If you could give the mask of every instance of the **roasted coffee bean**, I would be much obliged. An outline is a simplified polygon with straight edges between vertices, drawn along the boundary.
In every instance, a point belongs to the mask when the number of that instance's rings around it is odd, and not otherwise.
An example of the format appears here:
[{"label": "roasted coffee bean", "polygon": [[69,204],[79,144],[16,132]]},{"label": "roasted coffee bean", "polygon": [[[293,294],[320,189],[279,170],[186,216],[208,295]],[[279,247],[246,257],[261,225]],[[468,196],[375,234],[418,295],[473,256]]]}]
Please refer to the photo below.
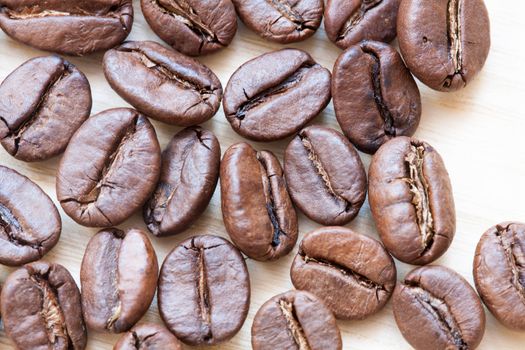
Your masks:
[{"label": "roasted coffee bean", "polygon": [[489,229],[481,238],[477,246],[473,270],[475,285],[483,301],[492,314],[504,325],[511,329],[525,331],[525,224],[513,222],[504,222]]},{"label": "roasted coffee bean", "polygon": [[158,293],[159,312],[168,329],[187,345],[214,345],[232,338],[242,326],[247,316],[250,299],[250,284],[248,272],[245,261],[239,251],[225,239],[215,236],[206,235],[192,237],[184,241],[168,254],[163,264],[159,278]]},{"label": "roasted coffee bean", "polygon": [[8,76],[0,86],[0,137],[2,145],[11,155],[20,160],[31,162],[48,159],[63,152],[73,134],[88,117],[91,109],[92,101],[89,83],[83,73],[67,61],[57,56],[46,56],[32,59],[24,63]]},{"label": "roasted coffee bean", "polygon": [[68,55],[84,55],[108,49],[122,42],[130,32],[133,24],[133,13],[132,0],[49,0],[45,1],[37,0],[0,0],[0,27],[6,34],[23,43],[36,48]]},{"label": "roasted coffee bean", "polygon": [[166,123],[182,126],[196,125],[213,117],[218,110],[222,96],[222,87],[220,82],[213,72],[207,67],[195,60],[151,41],[127,42],[120,46],[107,52],[104,57],[104,73],[112,88],[123,98],[140,111],[152,118]]},{"label": "roasted coffee bean", "polygon": [[324,23],[327,36],[333,42],[340,48],[345,49],[358,43],[363,40],[375,40],[383,42],[391,42],[396,36],[396,27],[398,10],[401,0],[328,0],[324,15],[325,20]]},{"label": "roasted coffee bean", "polygon": [[40,259],[55,246],[59,239],[61,232],[61,220],[57,209],[51,200],[37,184],[33,183],[30,179],[7,167],[0,166],[0,264],[11,266],[17,266]]},{"label": "roasted coffee bean", "polygon": [[154,193],[144,207],[144,220],[149,230],[156,236],[166,236],[178,233],[188,228],[205,210],[214,192],[219,177],[220,155],[221,155],[219,142],[213,133],[200,127],[191,127],[183,130],[174,136],[163,153],[160,180]]},{"label": "roasted coffee bean", "polygon": [[271,0],[267,1],[255,0],[233,0],[235,7],[240,18],[246,26],[265,39],[283,44],[301,41],[311,37],[320,26],[323,14],[324,4],[322,0]]},{"label": "roasted coffee bean", "polygon": [[2,319],[7,336],[13,341],[18,349],[82,350],[86,347],[87,339],[87,334],[82,315],[80,292],[69,272],[61,265],[40,261],[23,266],[11,273],[4,284],[0,300]]},{"label": "roasted coffee bean", "polygon": [[437,0],[430,2],[415,0],[402,0],[399,10],[397,30],[400,50],[409,69],[422,82],[435,90],[444,91],[453,91],[465,87],[477,74],[482,68],[488,55],[490,47],[490,27],[488,14],[483,0]]},{"label": "roasted coffee bean", "polygon": [[251,258],[262,261],[277,259],[289,253],[296,243],[298,234],[298,223],[296,213],[288,193],[282,169],[278,159],[270,151],[256,151],[248,143],[239,143],[231,146],[225,153],[221,165],[220,175],[221,183],[221,199],[223,219],[226,229],[235,245],[245,254]]},{"label": "roasted coffee bean", "polygon": [[351,221],[358,213],[365,199],[367,183],[365,169],[357,152],[349,141],[341,133],[329,128],[315,125],[303,129],[290,143],[286,149],[284,159],[284,170],[287,183],[292,200],[309,218],[324,225],[343,225]]},{"label": "roasted coffee bean", "polygon": [[115,345],[113,350],[182,350],[182,346],[179,340],[163,326],[151,323],[145,323],[135,327],[123,335]]},{"label": "roasted coffee bean", "polygon": [[323,300],[339,319],[363,319],[381,309],[389,299],[394,289],[396,282],[396,268],[393,260],[381,243],[376,240],[343,227],[322,227],[306,235],[302,241],[298,252],[291,267],[291,277],[293,285],[298,289],[310,292]]},{"label": "roasted coffee bean", "polygon": [[309,54],[297,49],[284,49],[262,55],[243,64],[231,77],[226,88],[223,101],[223,106],[226,117],[236,132],[249,139],[260,141],[271,141],[281,139],[297,132],[324,109],[330,100],[330,72],[315,62]]},{"label": "roasted coffee bean", "polygon": [[398,259],[409,264],[424,265],[438,259],[449,247],[454,237],[456,220],[453,195],[448,173],[441,157],[434,148],[425,142],[407,137],[397,137],[384,144],[372,158],[369,171],[369,204],[380,236],[387,249]]},{"label": "roasted coffee bean", "polygon": [[380,146],[387,141],[397,136],[412,136],[418,127],[421,114],[421,100],[419,90],[413,78],[395,49],[387,44],[370,41],[365,41],[351,47],[340,55],[334,66],[332,85],[333,102],[337,119],[344,133],[359,150],[371,154],[375,153]]},{"label": "roasted coffee bean", "polygon": [[255,316],[252,327],[252,349],[257,350],[272,350],[279,349],[302,350],[342,350],[342,342],[340,332],[332,312],[315,296],[307,292],[294,290],[277,295],[264,303]]},{"label": "roasted coffee bean", "polygon": [[451,269],[441,266],[426,266],[417,268],[407,274],[403,282],[398,283],[393,294],[393,309],[396,322],[404,338],[417,350],[433,350],[450,349],[465,350],[474,349],[479,345],[485,330],[485,314],[479,298],[473,289],[464,278]]},{"label": "roasted coffee bean", "polygon": [[66,213],[81,225],[99,227],[116,225],[121,223],[142,206],[153,191],[159,177],[161,160],[160,149],[154,128],[146,118],[133,109],[118,108],[104,111],[89,118],[72,138],[60,163],[57,175],[57,197]]},{"label": "roasted coffee bean", "polygon": [[229,45],[237,31],[237,19],[234,6],[230,0],[209,0],[205,1],[193,0],[141,0],[142,11],[146,20],[155,33],[163,40],[180,52],[192,56],[203,55],[215,52]]},{"label": "roasted coffee bean", "polygon": [[82,294],[82,306],[84,318],[88,327],[93,330],[119,333],[127,331],[143,316],[151,304],[156,289],[158,270],[157,258],[153,247],[146,234],[140,230],[134,229],[125,232],[115,228],[99,231],[88,243],[82,262],[80,274]]}]

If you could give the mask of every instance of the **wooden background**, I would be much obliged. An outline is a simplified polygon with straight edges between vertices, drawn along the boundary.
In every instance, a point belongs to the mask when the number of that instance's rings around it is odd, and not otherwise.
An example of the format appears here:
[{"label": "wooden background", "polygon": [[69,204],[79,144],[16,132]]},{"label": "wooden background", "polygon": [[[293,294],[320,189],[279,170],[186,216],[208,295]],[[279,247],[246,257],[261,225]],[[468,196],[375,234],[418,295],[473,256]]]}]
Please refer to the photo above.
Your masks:
[{"label": "wooden background", "polygon": [[[484,69],[474,82],[465,89],[456,93],[438,93],[420,85],[423,105],[422,120],[416,136],[427,141],[437,149],[443,157],[452,181],[457,211],[457,230],[455,238],[448,252],[436,262],[454,269],[472,283],[472,259],[480,235],[491,226],[505,220],[525,221],[525,110],[525,48],[523,36],[523,4],[517,0],[486,0],[491,19],[492,48]],[[55,180],[58,158],[33,164],[17,161],[0,147],[0,164],[11,167],[28,176],[45,190],[59,207],[63,222],[62,236],[57,246],[44,259],[60,263],[68,268],[78,283],[80,265],[86,243],[97,230],[80,226],[65,215],[56,201]],[[252,299],[248,317],[241,331],[230,341],[216,347],[216,349],[250,349],[250,329],[255,312],[270,297],[293,288],[289,276],[289,268],[298,246],[288,256],[272,263],[247,261],[252,283]],[[338,321],[345,349],[410,349],[395,325],[390,302],[382,311],[363,321]],[[251,58],[284,46],[264,41],[239,23],[239,29],[231,45],[218,53],[200,59],[216,73],[224,86],[235,69]],[[174,237],[160,239],[152,238],[160,264],[171,249],[188,237],[198,234],[213,234],[227,237],[222,221],[219,188],[217,188],[209,207],[199,220],[187,231]],[[87,57],[70,59],[89,79],[93,93],[93,114],[109,108],[128,105],[108,86],[101,68],[102,53]],[[480,349],[524,349],[525,333],[512,332],[501,326],[487,311],[487,327]],[[0,80],[28,59],[45,53],[27,47],[12,40],[0,31]],[[288,45],[306,50],[320,63],[331,70],[334,62],[341,51],[329,41],[322,26],[313,37],[301,43]],[[202,126],[213,131],[219,137],[223,153],[231,144],[244,140],[230,128],[221,109],[217,115]],[[161,40],[148,28],[140,10],[139,0],[134,0],[135,22],[129,40]],[[367,202],[358,217],[347,226],[359,232],[378,238]],[[119,336],[90,332],[88,349],[110,349]],[[168,126],[153,120],[162,148],[180,128]],[[313,122],[339,129],[331,105]],[[282,159],[283,152],[288,140],[264,144],[252,143],[258,149],[270,149]],[[300,238],[307,232],[319,226],[300,214]],[[137,213],[123,224],[120,228],[137,227],[145,229],[141,215]],[[142,321],[161,322],[158,315],[157,304],[155,299]],[[399,281],[413,267],[396,261]],[[13,345],[1,329],[0,334],[0,349],[12,349]],[[0,281],[4,281],[12,269],[1,266]],[[361,154],[367,168],[371,157]]]}]

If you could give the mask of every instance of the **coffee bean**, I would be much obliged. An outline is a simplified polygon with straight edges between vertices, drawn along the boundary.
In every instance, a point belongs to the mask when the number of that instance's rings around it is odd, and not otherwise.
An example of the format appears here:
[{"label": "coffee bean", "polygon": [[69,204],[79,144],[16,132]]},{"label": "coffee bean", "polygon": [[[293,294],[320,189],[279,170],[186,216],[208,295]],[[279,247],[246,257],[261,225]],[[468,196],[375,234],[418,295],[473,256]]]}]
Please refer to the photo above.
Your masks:
[{"label": "coffee bean", "polygon": [[330,128],[314,125],[301,130],[286,148],[284,160],[284,170],[291,197],[296,205],[311,219],[324,225],[343,225],[351,221],[358,213],[365,199],[367,183],[365,170],[357,152],[348,140],[340,133]]},{"label": "coffee bean", "polygon": [[365,41],[351,47],[340,55],[334,66],[332,85],[333,102],[337,119],[344,133],[359,150],[371,154],[375,153],[380,146],[387,141],[397,136],[412,136],[418,127],[421,114],[421,100],[418,87],[396,50],[387,44],[370,41]]},{"label": "coffee bean", "polygon": [[230,0],[209,0],[205,1],[191,0],[141,0],[142,11],[146,20],[155,33],[163,40],[177,50],[187,55],[194,56],[209,54],[217,51],[229,45],[237,31],[237,19],[234,6]]},{"label": "coffee bean", "polygon": [[80,225],[99,227],[117,225],[123,222],[136,210],[141,208],[154,189],[160,174],[160,148],[154,128],[146,118],[134,110],[126,108],[118,108],[104,111],[89,118],[72,138],[60,163],[57,175],[57,196],[65,212]]},{"label": "coffee bean", "polygon": [[326,33],[329,39],[342,49],[345,49],[358,43],[363,40],[375,40],[383,42],[391,42],[396,36],[396,26],[398,10],[401,0],[328,0],[324,15],[325,20],[324,22]]},{"label": "coffee bean", "polygon": [[262,305],[255,316],[252,327],[252,349],[259,350],[290,349],[295,350],[331,350],[342,349],[342,342],[340,332],[333,314],[317,297],[307,292],[294,290],[275,296]]},{"label": "coffee bean", "polygon": [[193,345],[214,345],[225,341],[233,337],[242,326],[247,316],[250,299],[250,282],[247,268],[243,258],[238,250],[226,240],[220,237],[208,235],[192,237],[184,241],[168,254],[161,269],[158,288],[158,303],[160,315],[170,331],[186,344]]},{"label": "coffee bean", "polygon": [[269,151],[256,151],[248,143],[238,143],[230,147],[224,154],[220,169],[222,211],[225,227],[235,245],[245,254],[251,258],[262,261],[275,260],[289,253],[296,243],[298,234],[298,223],[296,213],[288,193],[281,166],[274,154]]},{"label": "coffee bean", "polygon": [[397,30],[400,50],[409,69],[419,80],[433,89],[441,91],[453,91],[464,87],[477,75],[484,65],[490,49],[490,27],[488,14],[483,0],[438,0],[431,2],[424,2],[417,0],[403,0],[399,9]]},{"label": "coffee bean", "polygon": [[387,249],[398,259],[409,264],[424,265],[438,259],[449,247],[454,237],[456,220],[453,195],[448,173],[441,157],[434,148],[425,142],[407,137],[397,137],[384,144],[372,158],[369,171],[369,204],[380,236]]},{"label": "coffee bean", "polygon": [[160,179],[156,189],[151,197],[144,207],[144,220],[149,230],[156,236],[166,236],[178,233],[188,228],[205,210],[213,194],[218,181],[221,152],[219,142],[213,133],[200,127],[193,127],[182,130],[174,136],[163,153]]},{"label": "coffee bean", "polygon": [[61,265],[40,261],[23,266],[11,273],[4,284],[0,300],[2,319],[7,336],[14,342],[17,348],[24,349],[82,350],[86,347],[87,339],[87,334],[82,315],[80,293],[70,273]]},{"label": "coffee bean", "polygon": [[330,72],[315,62],[309,54],[297,49],[284,49],[262,55],[243,64],[231,77],[226,88],[223,101],[223,106],[226,117],[236,132],[247,138],[258,141],[271,141],[281,139],[296,133],[307,123],[317,116],[326,106],[330,99]]},{"label": "coffee bean", "polygon": [[343,319],[363,319],[383,308],[393,292],[396,282],[396,268],[393,260],[381,243],[376,240],[343,227],[322,227],[307,234],[302,241],[298,252],[291,267],[291,277],[293,285],[298,289],[307,291],[319,297],[334,313],[336,318]]},{"label": "coffee bean", "polygon": [[485,314],[479,298],[473,289],[464,278],[451,269],[441,266],[426,266],[417,268],[408,273],[403,282],[398,283],[393,294],[393,309],[396,322],[404,338],[417,350],[425,350],[454,349],[463,350],[474,349],[479,345],[485,330]]},{"label": "coffee bean", "polygon": [[7,167],[0,166],[0,264],[11,266],[17,266],[40,259],[56,245],[61,233],[61,220],[57,209],[51,200],[37,184],[33,183],[30,179]]},{"label": "coffee bean", "polygon": [[222,96],[222,87],[220,82],[213,72],[205,66],[197,61],[165,47],[152,41],[127,42],[120,46],[107,52],[104,57],[104,73],[112,88],[123,98],[140,111],[154,119],[170,124],[182,126],[196,125],[213,117],[219,107]]},{"label": "coffee bean", "polygon": [[133,13],[132,0],[80,0],[72,1],[54,0],[50,1],[32,0],[0,0],[0,28],[8,35],[14,39],[30,46],[40,49],[68,55],[75,55],[80,56],[108,49],[122,42],[130,32],[133,24]]},{"label": "coffee bean", "polygon": [[233,0],[235,7],[240,18],[245,25],[260,36],[268,40],[284,44],[305,40],[313,35],[320,25],[322,20],[324,4],[322,0],[273,0],[269,1],[253,0]]},{"label": "coffee bean", "polygon": [[123,335],[115,345],[113,349],[117,350],[183,350],[182,346],[179,340],[164,327],[153,323],[145,323],[135,327]]},{"label": "coffee bean", "polygon": [[134,229],[125,232],[115,228],[109,228],[98,232],[88,243],[82,262],[80,274],[82,293],[82,306],[84,318],[88,327],[93,330],[119,333],[127,331],[143,316],[149,307],[154,296],[156,288],[158,271],[158,264],[153,246],[144,232]]},{"label": "coffee bean", "polygon": [[513,222],[504,222],[489,229],[481,238],[477,246],[473,271],[476,288],[486,306],[499,321],[508,328],[521,331],[525,331],[525,224]]},{"label": "coffee bean", "polygon": [[48,159],[63,152],[73,134],[88,117],[91,109],[92,100],[89,83],[83,73],[78,70],[74,65],[57,56],[48,56],[31,59],[20,66],[5,79],[0,86],[0,137],[2,145],[11,155],[20,160],[31,162]]}]

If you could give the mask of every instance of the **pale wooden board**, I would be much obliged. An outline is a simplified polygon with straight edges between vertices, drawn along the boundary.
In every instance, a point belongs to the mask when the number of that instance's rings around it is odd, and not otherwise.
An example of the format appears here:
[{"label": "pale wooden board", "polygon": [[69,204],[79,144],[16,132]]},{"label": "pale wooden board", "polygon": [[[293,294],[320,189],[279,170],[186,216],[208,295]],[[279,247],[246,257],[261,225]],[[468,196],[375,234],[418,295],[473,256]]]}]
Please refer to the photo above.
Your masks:
[{"label": "pale wooden board", "polygon": [[[457,234],[449,250],[437,263],[453,268],[472,283],[472,259],[478,239],[488,227],[505,220],[525,220],[525,150],[524,143],[525,125],[523,105],[525,98],[525,47],[523,43],[523,13],[525,6],[517,0],[486,0],[491,19],[492,48],[484,70],[468,88],[453,94],[438,93],[422,86],[423,117],[416,136],[431,143],[443,156],[453,184],[457,213]],[[248,260],[252,286],[252,299],[247,320],[237,336],[216,349],[249,349],[251,324],[256,311],[269,297],[293,288],[289,278],[289,268],[297,247],[292,253],[277,262],[263,263]],[[345,349],[410,349],[395,325],[390,302],[381,312],[363,321],[339,321]],[[283,46],[264,41],[240,24],[238,32],[232,44],[226,50],[200,59],[218,75],[224,87],[235,69],[249,59]],[[60,210],[63,222],[61,241],[44,259],[65,265],[79,284],[80,264],[86,244],[97,229],[84,228],[75,223]],[[173,247],[193,234],[214,234],[227,237],[222,220],[218,187],[209,206],[200,219],[186,232],[175,237],[162,239],[152,238],[160,263]],[[101,69],[102,53],[88,57],[69,59],[87,75],[93,91],[93,114],[108,108],[128,105],[108,86]],[[30,164],[17,161],[0,147],[0,164],[14,168],[40,185],[56,203],[55,180],[58,158],[45,162]],[[525,334],[505,330],[487,311],[487,329],[480,349],[523,349],[525,345]],[[4,79],[9,73],[26,60],[44,53],[15,42],[0,32],[0,79]],[[328,41],[322,26],[313,37],[304,42],[288,46],[305,49],[320,63],[331,70],[334,62],[341,51]],[[218,135],[223,153],[230,144],[244,140],[232,131],[221,110],[214,118],[203,125]],[[162,41],[146,25],[137,0],[134,3],[136,13],[134,27],[129,39]],[[366,202],[359,215],[348,227],[373,237],[378,237]],[[119,336],[89,332],[89,349],[110,349]],[[180,128],[153,122],[163,147]],[[331,105],[313,121],[339,129]],[[270,149],[281,158],[289,139],[279,142],[254,145],[258,148]],[[300,214],[300,236],[319,226]],[[142,321],[159,322],[156,299]],[[138,212],[120,227],[145,227]],[[12,343],[1,330],[0,335],[0,349],[13,349]],[[402,279],[411,266],[397,262],[398,280]],[[0,267],[0,281],[4,281],[11,268]],[[367,168],[371,157],[362,154],[364,162]]]}]

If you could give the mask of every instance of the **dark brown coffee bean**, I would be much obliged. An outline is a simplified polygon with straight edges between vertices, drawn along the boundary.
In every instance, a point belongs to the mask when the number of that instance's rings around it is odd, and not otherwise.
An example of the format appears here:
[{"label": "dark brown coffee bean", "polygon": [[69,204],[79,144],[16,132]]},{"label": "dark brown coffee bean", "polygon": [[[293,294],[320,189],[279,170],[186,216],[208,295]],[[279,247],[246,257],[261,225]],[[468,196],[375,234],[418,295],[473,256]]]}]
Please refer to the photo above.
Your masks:
[{"label": "dark brown coffee bean", "polygon": [[0,165],[0,264],[11,266],[17,266],[40,259],[55,246],[59,239],[61,232],[61,220],[57,209],[46,193],[28,178],[9,168]]},{"label": "dark brown coffee bean", "polygon": [[2,145],[11,155],[20,160],[31,162],[48,159],[63,152],[73,134],[88,117],[91,109],[92,100],[89,83],[83,73],[70,63],[57,56],[48,56],[31,59],[20,66],[5,79],[0,86],[0,137]]},{"label": "dark brown coffee bean", "polygon": [[235,245],[245,254],[251,258],[262,261],[277,259],[289,253],[296,243],[298,234],[298,223],[296,213],[288,193],[281,166],[278,159],[269,151],[256,151],[248,143],[238,143],[230,147],[224,154],[220,169],[222,211],[225,227]]},{"label": "dark brown coffee bean", "polygon": [[320,26],[323,14],[324,4],[322,0],[272,0],[268,1],[254,0],[233,0],[235,7],[240,18],[246,26],[265,39],[283,44],[301,41],[311,37]]},{"label": "dark brown coffee bean", "polygon": [[309,54],[297,49],[284,49],[262,55],[243,64],[231,77],[226,88],[223,101],[223,106],[226,117],[236,132],[249,139],[260,141],[271,141],[281,139],[297,132],[307,123],[317,116],[326,106],[330,99],[330,72],[315,62]]},{"label": "dark brown coffee bean", "polygon": [[351,221],[358,213],[365,199],[367,183],[365,169],[357,152],[349,141],[340,133],[330,128],[314,125],[301,130],[297,136],[291,141],[285,151],[284,170],[291,197],[296,205],[311,219],[324,225],[343,225]]},{"label": "dark brown coffee bean", "polygon": [[252,327],[252,349],[257,350],[272,350],[279,349],[302,350],[342,350],[342,342],[340,332],[332,312],[316,297],[308,292],[292,290],[276,296],[264,303],[255,316]]},{"label": "dark brown coffee bean", "polygon": [[407,137],[397,137],[384,144],[372,158],[369,171],[369,204],[380,236],[387,249],[397,258],[406,263],[419,265],[428,264],[443,255],[452,242],[455,232],[456,219],[453,195],[448,173],[441,157],[428,143]]},{"label": "dark brown coffee bean", "polygon": [[293,285],[298,289],[305,290],[314,294],[322,300],[334,313],[336,318],[343,319],[363,319],[383,308],[393,292],[396,282],[396,268],[393,260],[381,243],[376,240],[343,227],[322,227],[306,235],[302,241],[298,252],[291,267],[291,277]]},{"label": "dark brown coffee bean", "polygon": [[154,189],[160,174],[160,148],[154,128],[146,118],[133,109],[118,108],[104,111],[89,118],[72,138],[60,163],[57,175],[57,196],[65,212],[79,224],[87,226],[100,227],[120,224],[136,210],[142,207]]},{"label": "dark brown coffee bean", "polygon": [[153,247],[146,234],[140,230],[134,229],[125,232],[115,228],[99,231],[88,243],[82,262],[80,274],[82,294],[82,305],[84,318],[88,327],[93,330],[119,333],[127,331],[143,316],[149,307],[154,296],[157,282],[158,268],[157,258]]},{"label": "dark brown coffee bean", "polygon": [[181,350],[183,349],[180,341],[164,327],[153,323],[145,323],[135,327],[123,335],[115,345],[112,350]]},{"label": "dark brown coffee bean", "polygon": [[351,47],[340,55],[334,66],[332,85],[333,102],[337,119],[344,133],[359,150],[371,154],[375,153],[382,144],[396,136],[412,136],[418,127],[421,114],[421,100],[418,87],[396,50],[387,44],[370,41],[365,41]]},{"label": "dark brown coffee bean", "polygon": [[131,30],[133,22],[133,13],[132,0],[78,0],[74,1],[58,0],[0,0],[0,27],[6,34],[23,43],[36,48],[68,55],[76,55],[80,56],[108,49],[122,42],[127,36]]},{"label": "dark brown coffee bean", "polygon": [[441,266],[426,266],[417,268],[407,274],[403,282],[398,283],[393,294],[393,309],[396,322],[404,338],[417,350],[433,350],[450,349],[465,350],[474,349],[479,345],[485,330],[485,314],[479,298],[473,289],[464,278],[451,269]]},{"label": "dark brown coffee bean", "polygon": [[327,36],[333,42],[340,48],[345,49],[358,43],[363,40],[375,40],[383,42],[391,42],[396,36],[396,27],[398,10],[401,0],[328,0],[324,15],[325,19],[324,23]]},{"label": "dark brown coffee bean", "polygon": [[473,270],[475,285],[483,301],[492,314],[505,326],[513,330],[525,331],[525,224],[512,222],[504,222],[489,229],[481,238],[477,246]]},{"label": "dark brown coffee bean", "polygon": [[140,111],[154,119],[170,124],[182,126],[195,125],[206,121],[214,116],[218,109],[222,98],[222,87],[220,81],[210,69],[197,61],[165,47],[152,41],[127,42],[120,46],[107,52],[104,57],[104,73],[112,88],[123,98]]},{"label": "dark brown coffee bean", "polygon": [[213,194],[218,181],[221,152],[219,142],[213,133],[200,127],[192,127],[183,130],[176,134],[163,152],[161,173],[159,182],[152,196],[144,207],[144,220],[149,230],[156,236],[166,236],[178,233],[188,228],[205,210]]},{"label": "dark brown coffee bean", "polygon": [[192,237],[184,241],[168,254],[163,264],[159,278],[158,293],[159,312],[168,329],[187,345],[214,345],[225,341],[233,337],[242,326],[247,316],[250,299],[250,284],[248,272],[245,261],[239,251],[225,239],[215,236],[206,235]]},{"label": "dark brown coffee bean", "polygon": [[237,31],[237,20],[234,7],[230,0],[209,0],[205,1],[193,0],[141,0],[142,11],[146,20],[155,33],[163,40],[180,52],[192,56],[203,55],[215,52],[229,45]]},{"label": "dark brown coffee bean", "polygon": [[490,27],[488,14],[483,0],[438,0],[431,2],[427,2],[416,0],[403,0],[399,9],[397,29],[400,49],[407,66],[414,75],[425,84],[436,90],[443,91],[453,91],[464,87],[477,75],[484,65],[490,49]]},{"label": "dark brown coffee bean", "polygon": [[82,315],[80,293],[70,273],[61,265],[41,261],[26,265],[11,273],[4,284],[0,300],[2,319],[7,336],[14,342],[17,348],[23,349],[83,350],[86,346],[87,340],[87,334]]}]

